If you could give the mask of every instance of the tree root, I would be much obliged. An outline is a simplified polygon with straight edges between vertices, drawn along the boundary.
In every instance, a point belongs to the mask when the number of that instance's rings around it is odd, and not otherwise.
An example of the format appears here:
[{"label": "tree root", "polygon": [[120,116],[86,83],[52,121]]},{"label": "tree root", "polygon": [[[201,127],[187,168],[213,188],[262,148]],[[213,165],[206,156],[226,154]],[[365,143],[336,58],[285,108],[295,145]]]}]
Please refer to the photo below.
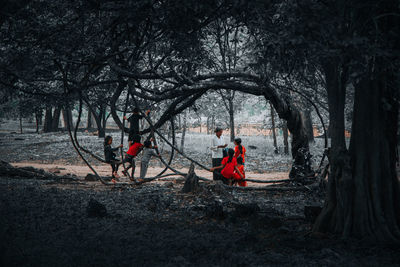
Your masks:
[{"label": "tree root", "polygon": [[63,180],[74,181],[78,181],[78,178],[70,176],[59,176],[45,171],[41,169],[37,169],[33,167],[24,167],[20,168],[14,167],[10,164],[4,161],[0,161],[0,176],[4,176],[13,178],[16,177],[21,177],[29,179],[48,180],[56,180],[58,181]]}]

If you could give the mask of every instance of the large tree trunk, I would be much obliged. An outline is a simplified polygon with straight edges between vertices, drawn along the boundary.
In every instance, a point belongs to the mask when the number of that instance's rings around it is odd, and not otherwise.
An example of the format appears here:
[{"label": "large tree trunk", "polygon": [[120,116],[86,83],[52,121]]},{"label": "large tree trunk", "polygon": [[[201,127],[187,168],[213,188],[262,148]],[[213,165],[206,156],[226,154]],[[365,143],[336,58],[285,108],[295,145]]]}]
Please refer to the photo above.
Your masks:
[{"label": "large tree trunk", "polygon": [[286,120],[288,129],[291,133],[292,139],[291,154],[292,152],[293,164],[289,176],[292,179],[304,178],[304,177],[312,175],[312,171],[309,163],[304,157],[309,151],[309,144],[306,132],[305,133],[304,125],[300,111],[296,107],[286,100],[279,95],[274,89],[269,87],[264,90],[264,96],[273,106],[278,114],[280,118]]},{"label": "large tree trunk", "polygon": [[353,211],[351,223],[345,231],[357,237],[371,236],[380,241],[395,240],[400,241],[400,191],[399,182],[396,171],[396,167],[397,121],[398,104],[388,85],[385,78],[380,77],[376,80],[364,79],[356,88],[355,104],[350,151],[354,184]]},{"label": "large tree trunk", "polygon": [[[355,96],[351,142],[348,154],[344,149],[339,156],[338,146],[343,146],[343,139],[332,137],[331,170],[328,187],[327,198],[324,208],[314,226],[314,231],[334,232],[345,237],[369,238],[381,242],[400,242],[400,186],[396,171],[396,154],[398,115],[398,105],[392,89],[388,84],[386,74],[382,74],[374,79],[369,79],[375,74],[369,73],[355,87]],[[332,126],[333,131],[338,129]]]},{"label": "large tree trunk", "polygon": [[61,107],[56,107],[53,114],[53,118],[51,127],[51,131],[58,131],[59,127],[58,128],[59,124],[61,111]]},{"label": "large tree trunk", "polygon": [[[73,123],[72,122],[72,113],[71,109],[67,108],[65,109],[63,109],[62,112],[63,116],[64,128],[67,128],[68,119],[69,117],[69,126],[70,124],[72,128]],[[67,113],[68,111],[68,115]]]},{"label": "large tree trunk", "polygon": [[335,232],[339,232],[343,229],[349,208],[351,204],[346,194],[344,195],[340,194],[341,191],[351,190],[351,172],[349,155],[346,147],[344,131],[345,130],[344,119],[344,112],[346,89],[346,75],[343,68],[337,59],[329,59],[323,67],[325,73],[326,87],[328,97],[329,119],[330,123],[329,127],[330,131],[331,145],[328,157],[330,165],[327,193],[324,207],[314,226],[316,231],[329,231],[330,228]]},{"label": "large tree trunk", "polygon": [[273,107],[271,103],[270,104],[271,123],[272,125],[271,131],[272,130],[273,141],[274,149],[274,153],[277,154],[279,153],[277,143],[276,131],[275,122],[275,116]]}]

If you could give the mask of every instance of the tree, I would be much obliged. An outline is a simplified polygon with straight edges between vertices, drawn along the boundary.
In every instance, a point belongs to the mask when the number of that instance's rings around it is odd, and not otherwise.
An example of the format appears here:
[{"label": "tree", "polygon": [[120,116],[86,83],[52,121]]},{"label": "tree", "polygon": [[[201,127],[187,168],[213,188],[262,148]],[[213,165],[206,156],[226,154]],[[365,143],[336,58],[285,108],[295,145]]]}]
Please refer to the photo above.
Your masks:
[{"label": "tree", "polygon": [[[397,72],[399,68],[399,6],[395,0],[371,1],[319,1],[315,0],[297,1],[156,1],[136,1],[74,2],[48,1],[31,1],[28,8],[21,7],[18,12],[11,12],[17,24],[2,18],[0,32],[3,50],[0,65],[0,79],[2,86],[71,103],[81,95],[104,129],[107,107],[118,126],[123,127],[117,112],[120,108],[122,95],[129,91],[137,105],[145,101],[162,106],[154,122],[156,128],[162,127],[177,115],[197,105],[202,97],[223,89],[231,127],[234,127],[231,103],[238,92],[262,97],[273,106],[279,117],[285,121],[292,138],[291,151],[295,166],[302,163],[298,158],[309,149],[309,139],[299,98],[306,99],[307,105],[328,110],[332,142],[329,158],[331,170],[325,206],[314,227],[314,231],[330,231],[346,237],[364,235],[382,241],[399,241],[399,184],[395,170],[398,121],[398,94],[399,82]],[[353,113],[351,145],[348,149],[344,137],[347,94],[354,87],[354,103],[349,113]],[[209,45],[210,31],[214,33],[215,47]],[[296,179],[300,173],[293,167],[290,176]],[[146,128],[142,133],[152,133],[152,128]],[[213,57],[217,47],[219,55]]]},{"label": "tree", "polygon": [[[399,41],[398,30],[398,16],[386,15],[394,10],[399,11],[394,1],[384,1],[377,4],[371,1],[363,2],[354,1],[350,5],[346,1],[321,3],[311,1],[301,6],[291,5],[290,9],[296,10],[295,30],[303,30],[306,24],[314,27],[302,36],[308,41],[307,48],[313,50],[313,58],[323,71],[325,76],[328,99],[332,144],[329,157],[331,169],[329,179],[327,197],[324,208],[314,227],[314,231],[327,231],[336,233],[346,237],[366,237],[383,242],[399,242],[399,184],[395,171],[395,155],[397,123],[398,101],[394,100],[397,94],[398,81],[393,74],[399,61],[394,50]],[[352,135],[349,149],[346,148],[344,133],[344,115],[346,90],[350,82],[355,88],[354,112],[352,124]],[[323,47],[321,40],[330,40]],[[310,22],[310,12],[315,15]],[[375,45],[378,37],[380,44]]]},{"label": "tree", "polygon": [[271,121],[271,129],[273,137],[274,147],[274,151],[276,154],[279,153],[278,147],[277,144],[276,133],[275,120],[275,116],[273,108],[272,104],[271,106],[270,104]]}]

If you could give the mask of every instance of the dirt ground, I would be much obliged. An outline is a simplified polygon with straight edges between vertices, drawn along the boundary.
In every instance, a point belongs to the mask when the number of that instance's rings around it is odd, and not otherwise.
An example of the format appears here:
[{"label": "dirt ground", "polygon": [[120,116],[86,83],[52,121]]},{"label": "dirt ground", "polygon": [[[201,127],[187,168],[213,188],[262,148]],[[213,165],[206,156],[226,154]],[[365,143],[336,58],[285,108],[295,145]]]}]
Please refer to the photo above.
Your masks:
[{"label": "dirt ground", "polygon": [[[62,161],[60,164],[46,164],[27,162],[19,162],[17,163],[10,163],[16,167],[24,167],[31,166],[35,168],[42,169],[48,172],[60,175],[64,175],[71,174],[75,175],[79,177],[84,177],[92,171],[85,165],[64,165]],[[262,174],[252,172],[248,172],[247,175],[253,179],[268,181],[287,179],[289,173],[285,172],[278,172]],[[96,172],[101,176],[111,176],[111,169],[109,165],[102,165],[96,166]],[[159,167],[149,167],[146,177],[152,177],[157,175],[164,169]],[[202,169],[196,169],[196,174],[207,179],[212,180],[212,173]],[[121,182],[127,182],[130,180],[122,174],[120,169],[119,172]],[[248,186],[252,187],[257,186],[263,186],[263,184],[258,183],[254,183],[248,182]],[[180,171],[184,173],[188,173],[188,168],[181,168]],[[138,165],[135,173],[139,174],[140,170],[140,166]],[[172,173],[169,170],[166,174]]]},{"label": "dirt ground", "polygon": [[[322,196],[315,192],[246,192],[228,190],[220,184],[212,182],[201,183],[201,188],[197,193],[181,194],[183,181],[170,181],[162,183],[150,183],[137,187],[107,187],[95,182],[60,182],[48,180],[35,180],[28,177],[0,177],[0,266],[208,266],[398,266],[400,251],[397,247],[384,247],[360,241],[342,241],[334,236],[310,235],[312,223],[304,217],[304,205],[320,204]],[[93,199],[105,207],[93,213]]]},{"label": "dirt ground", "polygon": [[[319,206],[323,204],[324,193],[319,191],[241,191],[225,187],[217,182],[201,182],[197,193],[182,194],[183,179],[167,179],[138,186],[105,186],[98,182],[85,181],[84,176],[90,171],[71,151],[66,134],[33,136],[8,134],[0,136],[1,151],[0,158],[9,162],[16,167],[34,166],[59,175],[71,174],[76,180],[36,179],[29,177],[16,177],[0,176],[0,266],[219,266],[400,266],[400,248],[373,244],[363,240],[341,240],[336,236],[311,234],[312,221],[316,218],[305,215],[304,206]],[[287,178],[287,170],[269,172],[249,171],[248,176],[258,179],[270,180]],[[110,166],[97,163],[95,167],[101,176],[110,176]],[[162,170],[156,161],[152,161],[153,168],[149,168],[149,177]],[[211,179],[211,173],[195,168],[198,175]],[[187,172],[187,166],[183,163],[179,169]],[[250,183],[250,187],[261,186]]]}]

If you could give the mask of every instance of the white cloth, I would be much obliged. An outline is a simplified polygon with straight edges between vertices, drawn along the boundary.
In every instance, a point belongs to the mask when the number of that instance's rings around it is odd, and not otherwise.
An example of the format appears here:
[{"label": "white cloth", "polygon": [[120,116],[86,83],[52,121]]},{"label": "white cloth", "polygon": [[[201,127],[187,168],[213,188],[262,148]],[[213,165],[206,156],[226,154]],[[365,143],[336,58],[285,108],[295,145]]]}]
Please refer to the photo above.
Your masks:
[{"label": "white cloth", "polygon": [[212,153],[212,158],[223,158],[223,148],[218,148],[218,146],[223,146],[227,144],[225,142],[223,136],[219,136],[221,137],[219,139],[215,134],[212,139],[211,147]]}]

